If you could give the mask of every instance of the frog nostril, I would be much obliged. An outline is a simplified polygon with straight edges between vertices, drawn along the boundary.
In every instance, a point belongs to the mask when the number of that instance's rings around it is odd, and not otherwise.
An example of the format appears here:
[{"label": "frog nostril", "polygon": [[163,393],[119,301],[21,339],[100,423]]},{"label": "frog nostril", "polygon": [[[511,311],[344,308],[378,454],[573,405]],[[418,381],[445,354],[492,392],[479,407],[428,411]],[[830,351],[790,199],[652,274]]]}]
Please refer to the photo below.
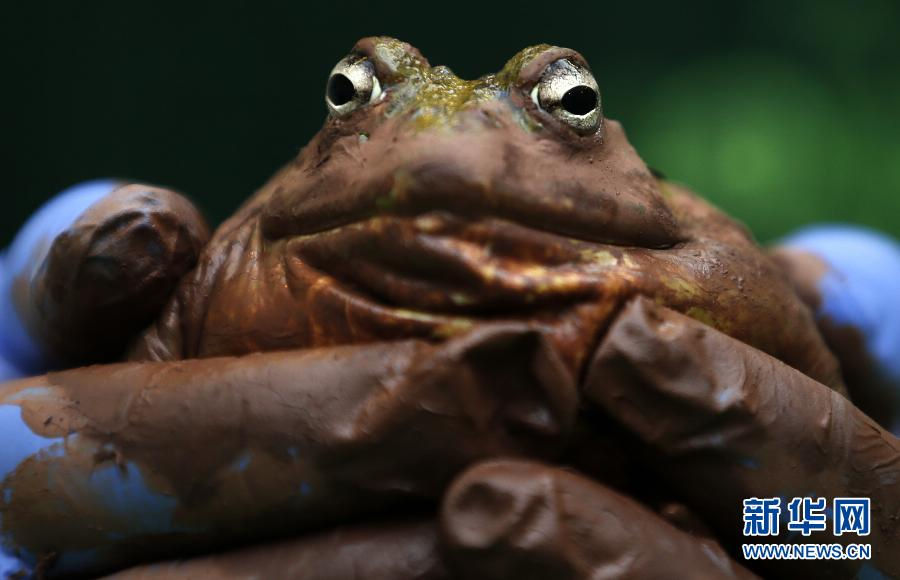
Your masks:
[{"label": "frog nostril", "polygon": [[574,115],[585,115],[591,112],[596,108],[598,101],[598,95],[592,88],[584,85],[580,85],[569,89],[563,96],[561,100],[561,104],[566,111]]},{"label": "frog nostril", "polygon": [[338,106],[343,105],[351,101],[355,97],[356,90],[352,81],[346,76],[340,73],[336,73],[329,78],[327,89],[327,97],[334,106]]}]

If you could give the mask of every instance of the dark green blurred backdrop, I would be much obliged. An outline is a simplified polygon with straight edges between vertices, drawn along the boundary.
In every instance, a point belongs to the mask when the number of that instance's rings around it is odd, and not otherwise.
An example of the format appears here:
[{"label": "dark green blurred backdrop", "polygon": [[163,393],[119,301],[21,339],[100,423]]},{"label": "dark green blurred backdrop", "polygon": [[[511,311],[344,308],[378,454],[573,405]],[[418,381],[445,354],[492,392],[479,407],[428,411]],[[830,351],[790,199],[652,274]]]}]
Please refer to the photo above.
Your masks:
[{"label": "dark green blurred backdrop", "polygon": [[219,2],[174,4],[88,1],[3,3],[0,31],[4,45],[2,135],[4,212],[0,216],[0,245],[6,243],[19,223],[52,193],[77,181],[100,176],[120,176],[173,186],[193,196],[217,223],[312,136],[324,119],[323,89],[329,69],[362,35],[391,34],[415,44],[435,64],[447,64],[465,78],[496,70],[522,46],[542,42],[571,46],[587,56],[600,83],[607,115],[623,121],[634,145],[649,164],[690,185],[749,224],[760,239],[769,240],[803,223],[838,220],[865,223],[900,236],[900,3],[891,1],[621,2],[464,3],[332,2]]}]

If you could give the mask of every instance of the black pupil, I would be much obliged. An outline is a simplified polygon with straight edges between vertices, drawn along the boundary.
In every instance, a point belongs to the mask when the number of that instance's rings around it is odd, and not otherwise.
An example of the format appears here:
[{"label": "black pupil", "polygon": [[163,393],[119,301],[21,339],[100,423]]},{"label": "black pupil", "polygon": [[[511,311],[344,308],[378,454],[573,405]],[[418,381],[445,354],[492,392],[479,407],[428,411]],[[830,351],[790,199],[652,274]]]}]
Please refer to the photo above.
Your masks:
[{"label": "black pupil", "polygon": [[564,109],[570,113],[576,115],[584,115],[591,112],[596,108],[598,100],[597,93],[590,87],[582,85],[571,88],[563,95],[561,103]]},{"label": "black pupil", "polygon": [[354,85],[345,75],[339,73],[334,75],[328,80],[327,95],[332,104],[338,106],[345,104],[351,101],[355,95],[356,91]]}]

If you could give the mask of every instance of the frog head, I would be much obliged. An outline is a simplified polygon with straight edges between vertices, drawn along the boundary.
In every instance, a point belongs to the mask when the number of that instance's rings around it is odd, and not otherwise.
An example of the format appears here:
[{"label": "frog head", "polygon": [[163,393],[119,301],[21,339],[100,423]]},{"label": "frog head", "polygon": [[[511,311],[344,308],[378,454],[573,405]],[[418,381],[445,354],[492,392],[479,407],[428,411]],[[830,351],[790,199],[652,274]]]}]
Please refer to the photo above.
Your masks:
[{"label": "frog head", "polygon": [[460,79],[444,66],[431,66],[416,48],[389,37],[364,38],[334,67],[324,90],[329,114],[324,126],[293,162],[276,174],[239,212],[218,230],[194,274],[183,284],[166,315],[145,343],[176,358],[414,338],[440,341],[478,325],[515,322],[532,325],[548,336],[577,373],[613,318],[629,300],[641,295],[684,313],[767,352],[831,386],[841,386],[837,364],[825,346],[808,311],[779,270],[743,227],[685,189],[656,178],[630,145],[620,124],[603,116],[599,86],[583,56],[571,49],[542,45],[523,49],[498,72],[472,81]]},{"label": "frog head", "polygon": [[671,246],[682,238],[653,176],[625,139],[620,125],[602,117],[599,88],[585,60],[573,50],[543,45],[527,48],[511,59],[500,72],[472,81],[461,80],[445,66],[431,67],[415,48],[390,38],[366,38],[334,68],[327,83],[325,100],[331,113],[323,129],[297,160],[297,171],[283,175],[262,219],[266,234],[272,238],[314,234],[380,216],[416,217],[429,213],[460,216],[473,219],[497,218],[563,236],[597,242],[658,248]]}]

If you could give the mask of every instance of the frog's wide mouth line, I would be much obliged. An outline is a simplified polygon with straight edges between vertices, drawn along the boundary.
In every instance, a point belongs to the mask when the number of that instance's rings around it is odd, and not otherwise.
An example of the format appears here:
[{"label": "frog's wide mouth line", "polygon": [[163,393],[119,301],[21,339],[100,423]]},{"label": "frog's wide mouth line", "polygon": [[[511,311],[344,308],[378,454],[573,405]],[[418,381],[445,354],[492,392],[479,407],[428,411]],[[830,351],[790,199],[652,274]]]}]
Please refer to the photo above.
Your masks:
[{"label": "frog's wide mouth line", "polygon": [[525,229],[588,243],[664,250],[684,241],[684,235],[649,174],[644,179],[629,172],[590,170],[578,167],[564,173],[555,165],[550,165],[533,143],[527,148],[509,147],[501,158],[485,148],[489,145],[503,146],[483,138],[438,140],[433,139],[401,143],[389,158],[369,161],[364,169],[335,162],[331,170],[302,174],[303,180],[296,184],[290,182],[277,186],[261,213],[262,234],[269,240],[324,234],[381,216],[416,217],[443,211],[473,221],[492,219],[514,222]]},{"label": "frog's wide mouth line", "polygon": [[288,242],[289,254],[297,257],[306,265],[331,277],[356,294],[385,306],[431,314],[495,316],[539,309],[556,309],[597,297],[618,261],[613,248],[605,250],[597,245],[534,230],[509,221],[494,219],[469,220],[444,212],[431,212],[413,217],[380,216],[313,235],[295,237]]}]

